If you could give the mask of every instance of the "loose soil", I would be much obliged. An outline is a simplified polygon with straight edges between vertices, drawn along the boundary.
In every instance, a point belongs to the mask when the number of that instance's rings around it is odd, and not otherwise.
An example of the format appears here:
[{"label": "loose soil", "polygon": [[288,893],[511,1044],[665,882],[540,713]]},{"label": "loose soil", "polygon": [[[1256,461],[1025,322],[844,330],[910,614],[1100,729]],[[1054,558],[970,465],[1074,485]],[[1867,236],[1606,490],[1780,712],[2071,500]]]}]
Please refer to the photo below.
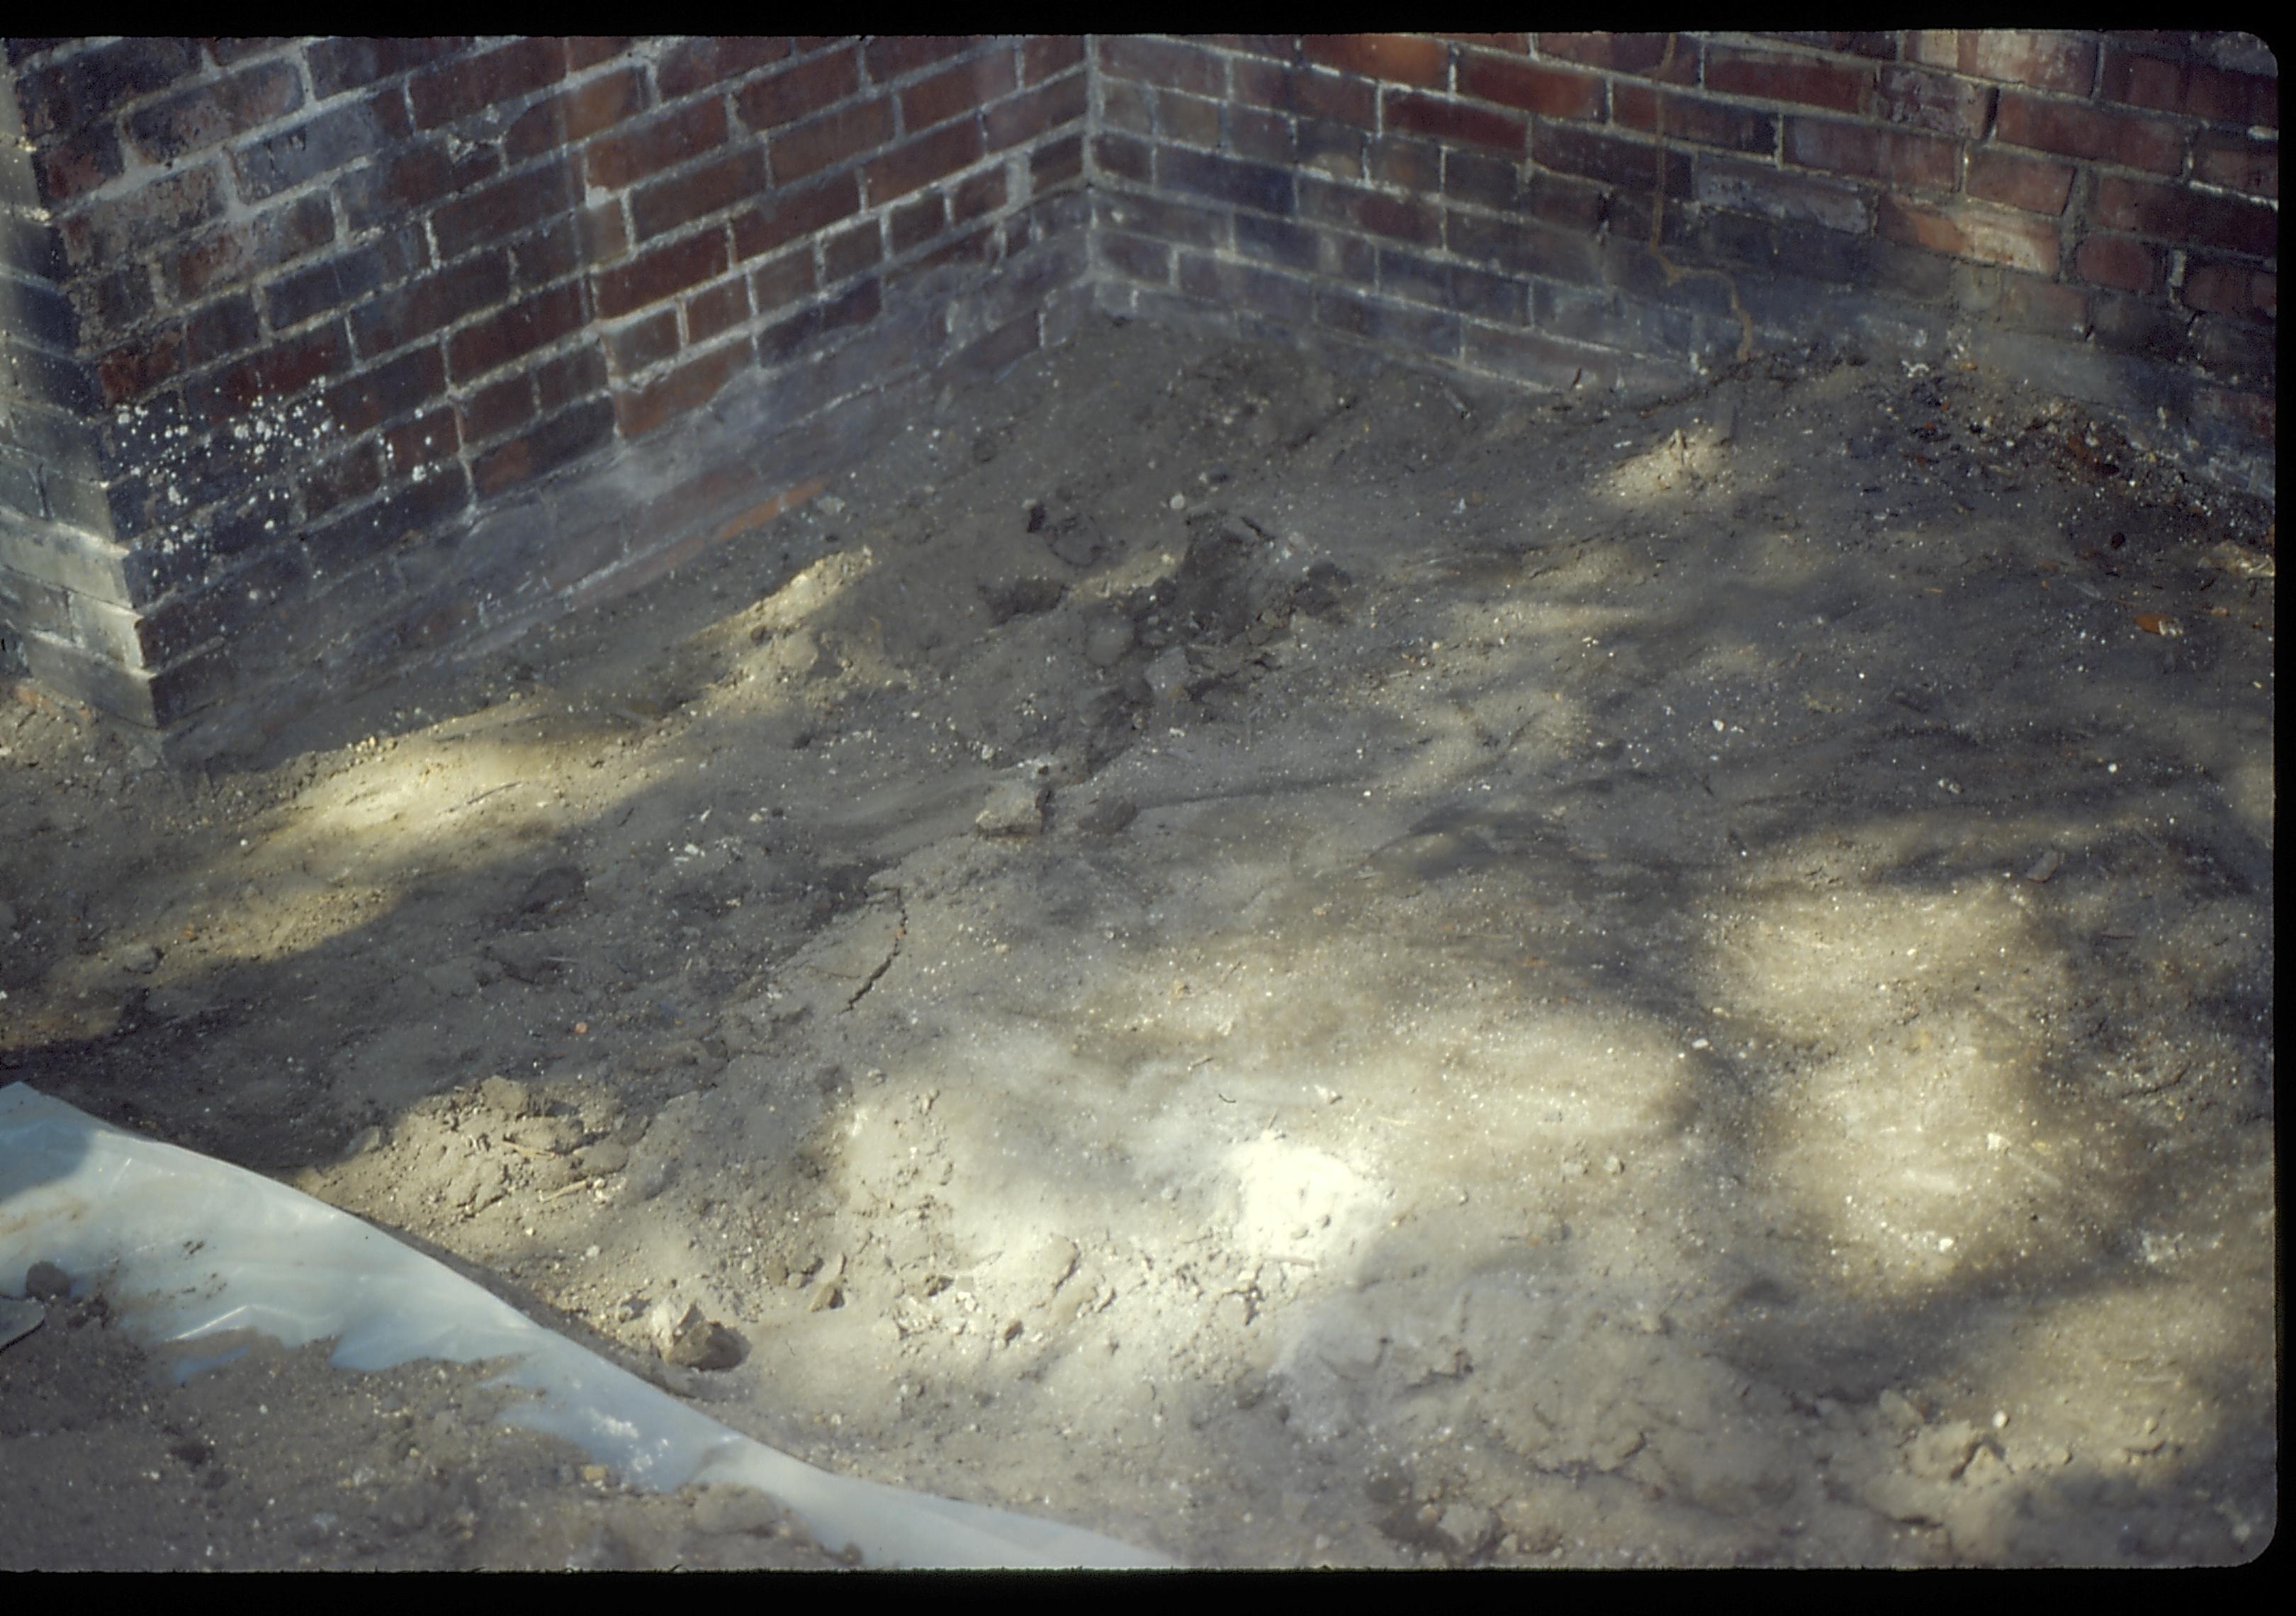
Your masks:
[{"label": "loose soil", "polygon": [[[0,713],[0,1076],[285,1182],[402,1235],[758,1440],[831,1470],[1070,1521],[1200,1565],[2184,1564],[2252,1559],[2276,1530],[2273,989],[2274,516],[2189,481],[2065,403],[1952,363],[1758,362],[1676,401],[1497,398],[1401,369],[1349,375],[1292,351],[1107,326],[931,414],[811,502],[637,595],[345,703],[238,767],[176,776],[140,734],[20,687]],[[739,1489],[645,1497],[552,1440],[500,1434],[476,1367],[354,1374],[276,1348],[176,1387],[86,1293],[0,1357],[0,1565],[838,1564]],[[648,1319],[665,1300],[706,1321],[663,1358]]]}]

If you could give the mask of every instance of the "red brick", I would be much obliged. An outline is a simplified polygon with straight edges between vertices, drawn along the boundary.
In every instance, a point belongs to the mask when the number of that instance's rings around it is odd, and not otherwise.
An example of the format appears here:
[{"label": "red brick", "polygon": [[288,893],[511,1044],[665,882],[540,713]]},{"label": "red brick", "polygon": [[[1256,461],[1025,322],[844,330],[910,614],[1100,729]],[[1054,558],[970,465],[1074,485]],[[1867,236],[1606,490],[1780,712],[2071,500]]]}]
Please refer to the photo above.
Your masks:
[{"label": "red brick", "polygon": [[736,258],[745,260],[773,250],[802,236],[808,236],[858,211],[860,205],[858,178],[848,172],[804,187],[777,186],[755,208],[737,216],[733,222]]},{"label": "red brick", "polygon": [[2054,217],[2063,214],[2075,173],[2070,165],[2031,160],[1990,147],[1970,152],[1965,184],[1968,195],[2013,207],[2028,212]]},{"label": "red brick", "polygon": [[1161,186],[1236,206],[1283,215],[1291,210],[1294,195],[1293,176],[1289,171],[1167,145],[1157,150],[1157,175]]},{"label": "red brick", "polygon": [[1439,37],[1455,43],[1521,56],[1529,54],[1530,36],[1526,32],[1462,33],[1448,32],[1439,34]]},{"label": "red brick", "polygon": [[1302,45],[1305,58],[1316,64],[1386,81],[1430,87],[1446,87],[1451,51],[1436,40],[1404,34],[1303,35]]},{"label": "red brick", "polygon": [[968,177],[955,189],[950,197],[950,213],[953,222],[961,224],[1002,207],[1007,199],[1007,183],[1005,170],[1001,167],[988,169]]},{"label": "red brick", "polygon": [[117,136],[111,124],[101,124],[79,131],[62,140],[42,147],[34,153],[33,165],[41,197],[51,205],[60,205],[100,186],[123,171],[123,163]]},{"label": "red brick", "polygon": [[[871,219],[823,238],[821,255],[824,282],[843,281],[879,263],[884,255],[882,227],[878,220]],[[930,199],[938,209],[939,198]]]},{"label": "red brick", "polygon": [[211,374],[185,388],[185,401],[211,422],[246,413],[258,400],[290,397],[323,377],[340,373],[351,364],[351,349],[340,321],[320,325]]},{"label": "red brick", "polygon": [[667,233],[702,217],[764,193],[767,190],[764,153],[755,146],[743,146],[714,161],[642,187],[630,198],[630,215],[641,241]]},{"label": "red brick", "polygon": [[1997,29],[1915,30],[1908,39],[1907,55],[1914,61],[1982,78],[2080,96],[2092,92],[2098,53],[2094,41],[2066,33]]},{"label": "red brick", "polygon": [[1222,58],[1201,48],[1173,41],[1136,36],[1101,36],[1099,48],[1101,68],[1105,74],[1218,99],[1226,94],[1226,68]]},{"label": "red brick", "polygon": [[1610,71],[1628,73],[1678,85],[1696,84],[1702,57],[1698,42],[1669,33],[1564,32],[1537,34],[1533,38],[1539,56]]},{"label": "red brick", "polygon": [[749,357],[748,345],[736,341],[682,364],[641,389],[614,393],[613,403],[620,434],[627,440],[650,435],[672,420],[709,402]]},{"label": "red brick", "polygon": [[2187,192],[2184,189],[2112,176],[2099,178],[2091,218],[2106,228],[2129,231],[2183,244],[2215,246],[2261,258],[2276,254],[2277,211],[2264,205]]},{"label": "red brick", "polygon": [[2074,270],[2087,282],[2146,295],[2155,291],[2161,283],[2161,267],[2158,251],[2144,243],[2124,236],[2093,234],[2083,240],[2074,252]]},{"label": "red brick", "polygon": [[467,443],[482,443],[527,424],[537,416],[531,377],[523,372],[513,373],[472,394],[458,406],[461,435]]},{"label": "red brick", "polygon": [[750,279],[751,299],[756,311],[761,315],[806,297],[817,289],[812,251],[800,248],[766,263],[757,270]]},{"label": "red brick", "polygon": [[931,75],[900,92],[899,98],[904,129],[912,134],[955,118],[971,113],[1019,87],[1013,54],[1010,47],[1000,47],[992,53]]},{"label": "red brick", "polygon": [[643,72],[635,67],[601,76],[568,91],[545,98],[521,113],[504,134],[503,145],[509,160],[516,163],[547,151],[582,141],[636,114],[644,105]]},{"label": "red brick", "polygon": [[1218,149],[1221,140],[1220,103],[1168,91],[1156,91],[1157,126],[1164,139],[1207,149]]},{"label": "red brick", "polygon": [[2003,93],[1997,124],[1997,139],[2010,144],[2105,161],[2164,174],[2178,174],[2183,168],[2185,139],[2182,128],[2169,120],[2064,103],[2011,91]]},{"label": "red brick", "polygon": [[1941,208],[1923,207],[1885,193],[1880,200],[1875,230],[1882,238],[1974,261],[2000,264],[2045,276],[2055,275],[2061,245],[2056,227],[2012,214],[1992,212],[1963,203]]},{"label": "red brick", "polygon": [[264,62],[139,109],[126,120],[130,139],[148,161],[171,161],[284,116],[303,104],[302,90],[292,68],[284,62]]},{"label": "red brick", "polygon": [[1531,156],[1538,167],[1553,172],[1583,176],[1627,191],[1648,192],[1660,184],[1668,196],[1687,196],[1691,189],[1691,160],[1688,154],[1663,146],[1623,138],[1570,125],[1541,122],[1535,132]]},{"label": "red brick", "polygon": [[624,53],[636,42],[635,37],[578,36],[565,38],[570,69],[578,71],[591,67]]},{"label": "red brick", "polygon": [[324,196],[308,196],[251,218],[236,220],[163,259],[160,277],[180,300],[193,300],[217,284],[245,280],[264,270],[293,261],[335,239],[332,209]]},{"label": "red brick", "polygon": [[736,111],[748,127],[761,131],[779,128],[811,116],[857,92],[860,83],[858,51],[848,49],[810,58],[744,87],[735,97]]},{"label": "red brick", "polygon": [[1304,175],[1298,179],[1300,217],[1406,242],[1431,245],[1441,240],[1441,214],[1434,205],[1415,198],[1399,198],[1362,188],[1335,185]]},{"label": "red brick", "polygon": [[2246,135],[2204,129],[2196,135],[2194,144],[2193,176],[2203,183],[2265,198],[2277,198],[2277,143],[2257,140]]},{"label": "red brick", "polygon": [[1480,97],[1543,116],[1599,119],[1603,112],[1603,82],[1593,74],[1554,69],[1470,53],[1462,56],[1458,69],[1458,90],[1461,94]]},{"label": "red brick", "polygon": [[2181,300],[2189,308],[2245,320],[2276,322],[2276,272],[2227,263],[2195,264],[2188,267],[2181,290]]},{"label": "red brick", "polygon": [[890,142],[895,131],[891,97],[881,96],[873,100],[847,107],[789,129],[775,137],[770,151],[775,185],[787,185]]},{"label": "red brick", "polygon": [[1389,90],[1384,94],[1383,118],[1388,128],[1420,134],[1447,142],[1477,145],[1520,155],[1526,150],[1529,119],[1517,113],[1492,110],[1461,101],[1398,90]]},{"label": "red brick", "polygon": [[1832,230],[1861,236],[1873,226],[1874,201],[1871,193],[1860,187],[1780,170],[1767,166],[1701,160],[1697,182],[1697,199],[1709,208],[1787,222],[1813,224]]},{"label": "red brick", "polygon": [[2107,46],[2098,93],[2105,99],[2223,124],[2278,127],[2278,98],[2276,79],[2224,70],[2202,63],[2169,62],[2139,54],[2116,45]]},{"label": "red brick", "polygon": [[407,215],[484,182],[500,170],[500,155],[491,147],[479,147],[451,158],[442,143],[424,143],[349,173],[337,183],[352,230],[394,226],[403,222]]},{"label": "red brick", "polygon": [[1886,66],[1878,70],[1873,114],[1891,124],[1972,140],[1982,137],[1990,123],[1997,91],[1994,86],[1965,78],[1911,67]]},{"label": "red brick", "polygon": [[585,340],[538,365],[534,372],[536,389],[541,409],[550,413],[575,401],[603,391],[608,382],[607,359],[599,345],[593,340]]},{"label": "red brick", "polygon": [[382,457],[378,445],[371,439],[360,442],[345,455],[314,467],[298,480],[303,501],[302,514],[308,521],[377,490],[383,479]]},{"label": "red brick", "polygon": [[1693,96],[1657,90],[1646,85],[1621,83],[1612,86],[1611,112],[1618,125],[1648,132],[1661,132],[1667,139],[1681,139],[1741,151],[1767,152],[1775,151],[1778,121],[1773,114]]},{"label": "red brick", "polygon": [[1397,187],[1413,193],[1432,192],[1440,187],[1444,152],[1442,146],[1419,141],[1391,138],[1374,142],[1367,153],[1367,176],[1377,184]]},{"label": "red brick", "polygon": [[[947,226],[946,200],[937,193],[931,193],[893,209],[887,218],[886,230],[893,253],[904,253],[939,234]],[[832,271],[833,278],[842,278],[843,271]]]},{"label": "red brick", "polygon": [[1129,278],[1161,284],[1169,283],[1173,250],[1164,243],[1112,230],[1105,230],[1095,234],[1095,242],[1098,258],[1107,267]]},{"label": "red brick", "polygon": [[467,190],[439,208],[432,215],[431,230],[442,257],[449,259],[552,218],[578,204],[583,192],[572,157],[562,155],[487,186]]},{"label": "red brick", "polygon": [[1247,308],[1268,317],[1303,326],[1314,323],[1315,283],[1277,271],[1185,251],[1177,256],[1177,287],[1186,295],[1227,307]]},{"label": "red brick", "polygon": [[982,133],[977,124],[967,122],[947,125],[871,160],[863,170],[867,203],[873,208],[906,195],[969,164],[983,154]]},{"label": "red brick", "polygon": [[515,99],[563,78],[567,70],[564,41],[554,37],[529,36],[463,62],[447,62],[418,74],[408,84],[417,127],[427,130],[503,102]]},{"label": "red brick", "polygon": [[586,173],[591,186],[619,188],[683,162],[724,143],[727,132],[724,103],[721,98],[710,97],[692,102],[594,142],[586,152]]},{"label": "red brick", "polygon": [[1854,175],[1892,184],[1939,191],[1953,190],[1958,176],[1959,148],[1955,143],[1928,136],[1871,127],[1851,123],[1796,117],[1788,119],[1784,148],[1788,160],[1799,166]]},{"label": "red brick", "polygon": [[453,458],[460,450],[462,441],[456,414],[451,407],[436,411],[386,431],[382,435],[388,474],[394,479],[404,478],[417,466],[432,464]]},{"label": "red brick", "polygon": [[1838,53],[1863,55],[1879,61],[1894,61],[1898,53],[1898,37],[1896,31],[1804,30],[1769,32],[1761,37],[1804,45]]},{"label": "red brick", "polygon": [[605,399],[598,399],[576,406],[548,419],[519,438],[501,445],[481,455],[472,468],[472,480],[480,497],[489,496],[545,474],[585,455],[611,439],[616,412]]},{"label": "red brick", "polygon": [[1034,194],[1040,196],[1054,187],[1082,177],[1082,135],[1080,131],[1049,140],[1032,149],[1029,154],[1030,185]]},{"label": "red brick", "polygon": [[1296,160],[1297,150],[1291,121],[1278,115],[1231,103],[1223,108],[1226,146],[1240,157],[1267,162],[1287,165]]},{"label": "red brick", "polygon": [[980,42],[977,36],[882,35],[871,39],[866,48],[866,65],[872,79],[882,84],[965,51]]},{"label": "red brick", "polygon": [[1079,36],[1060,35],[1035,35],[1028,37],[1022,46],[1021,83],[1032,86],[1055,75],[1085,64],[1084,39]]},{"label": "red brick", "polygon": [[665,309],[608,333],[605,347],[614,374],[624,376],[636,374],[670,357],[679,347],[678,323],[676,310]]},{"label": "red brick", "polygon": [[1240,60],[1234,65],[1235,95],[1242,102],[1300,116],[1332,120],[1368,129],[1375,126],[1378,104],[1376,89],[1357,80],[1325,72],[1311,72],[1288,64]]},{"label": "red brick", "polygon": [[1087,109],[1087,84],[1085,75],[1078,73],[1048,82],[990,107],[980,119],[988,151],[1002,151],[1065,124],[1083,120]]},{"label": "red brick", "polygon": [[1872,68],[1854,68],[1809,58],[1717,45],[1707,47],[1705,85],[1711,91],[1853,112],[1862,111],[1875,78]]},{"label": "red brick", "polygon": [[684,39],[663,53],[655,69],[656,84],[664,101],[675,101],[729,78],[735,78],[787,56],[791,47],[786,36],[719,36]]},{"label": "red brick", "polygon": [[559,340],[581,326],[586,316],[579,285],[568,282],[461,329],[448,342],[449,372],[457,386]]},{"label": "red brick", "polygon": [[636,256],[626,264],[594,275],[592,283],[598,315],[608,319],[623,316],[723,274],[728,267],[724,230],[718,226]]},{"label": "red brick", "polygon": [[1143,185],[1152,184],[1152,149],[1147,143],[1112,134],[1102,134],[1093,140],[1093,159],[1096,170]]},{"label": "red brick", "polygon": [[199,70],[200,58],[196,42],[184,38],[130,37],[111,45],[81,51],[51,66],[27,73],[17,87],[23,133],[37,142],[56,132],[84,127],[102,120],[126,101],[160,90]]},{"label": "red brick", "polygon": [[324,399],[329,418],[341,433],[357,434],[445,394],[447,383],[442,349],[435,343],[366,367],[326,392]]},{"label": "red brick", "polygon": [[148,247],[206,223],[222,212],[226,204],[217,168],[209,163],[153,178],[121,194],[98,197],[58,221],[56,227],[69,258],[75,267],[134,258]]},{"label": "red brick", "polygon": [[1103,108],[1101,124],[1104,129],[1122,131],[1145,136],[1155,132],[1151,89],[1117,78],[1103,80]]},{"label": "red brick", "polygon": [[316,95],[324,99],[387,78],[468,48],[472,41],[459,37],[350,37],[323,38],[308,45],[306,55]]},{"label": "red brick", "polygon": [[2079,288],[2012,271],[2005,272],[2000,305],[2005,322],[2019,328],[2079,337],[2087,335],[2091,324],[2087,295]]}]

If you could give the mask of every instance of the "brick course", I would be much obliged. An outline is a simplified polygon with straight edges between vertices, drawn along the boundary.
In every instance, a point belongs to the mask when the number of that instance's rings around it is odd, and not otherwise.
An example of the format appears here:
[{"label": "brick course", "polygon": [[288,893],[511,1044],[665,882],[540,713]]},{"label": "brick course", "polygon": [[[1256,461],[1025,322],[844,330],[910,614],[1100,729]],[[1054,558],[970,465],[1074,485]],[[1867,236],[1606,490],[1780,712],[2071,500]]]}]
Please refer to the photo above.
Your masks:
[{"label": "brick course", "polygon": [[[2152,365],[2155,394],[2190,400],[2196,464],[2268,465],[2277,242],[2277,79],[2218,68],[2181,32],[1911,30],[1717,34],[987,37],[10,41],[0,138],[0,623],[37,674],[145,722],[226,737],[241,712],[283,711],[346,669],[361,677],[624,586],[864,448],[895,394],[931,373],[983,377],[1063,335],[1090,304],[1303,336],[1539,388],[1670,385],[1754,341],[1793,340],[1835,293],[1857,299],[1857,331],[1934,332],[1983,357],[1989,327],[2083,364]],[[602,520],[586,489],[671,453],[702,422],[742,422],[783,472],[711,471],[652,527]],[[496,535],[482,563],[447,563],[463,529]]]}]

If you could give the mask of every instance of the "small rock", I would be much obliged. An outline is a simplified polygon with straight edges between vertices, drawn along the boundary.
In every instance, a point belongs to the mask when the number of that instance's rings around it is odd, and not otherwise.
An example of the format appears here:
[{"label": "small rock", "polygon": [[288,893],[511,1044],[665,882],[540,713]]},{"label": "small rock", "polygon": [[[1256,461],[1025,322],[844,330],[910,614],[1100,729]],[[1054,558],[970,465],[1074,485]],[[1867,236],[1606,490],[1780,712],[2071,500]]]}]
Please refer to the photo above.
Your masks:
[{"label": "small rock", "polygon": [[1137,816],[1138,807],[1128,799],[1119,795],[1097,800],[1079,816],[1077,822],[1080,829],[1095,835],[1114,835],[1127,828]]},{"label": "small rock", "polygon": [[1144,671],[1144,677],[1153,697],[1159,702],[1180,703],[1188,701],[1187,682],[1193,674],[1183,650],[1180,646],[1170,646],[1153,659]]},{"label": "small rock", "polygon": [[62,1299],[68,1295],[71,1287],[70,1277],[60,1266],[51,1261],[40,1260],[29,1265],[25,1280],[25,1294],[32,1299],[45,1301]]},{"label": "small rock", "polygon": [[479,985],[477,973],[468,960],[455,960],[422,969],[421,974],[425,982],[434,990],[445,996],[458,997],[468,997]]},{"label": "small rock", "polygon": [[381,1146],[384,1137],[383,1131],[379,1126],[369,1125],[354,1135],[343,1152],[343,1160],[348,1161],[369,1153]]},{"label": "small rock", "polygon": [[496,1075],[482,1079],[478,1087],[478,1096],[481,1104],[504,1118],[514,1120],[527,1116],[534,1110],[533,1097],[528,1086],[518,1080]]},{"label": "small rock", "polygon": [[1919,1428],[1923,1423],[1921,1413],[1904,1394],[1895,1389],[1886,1389],[1879,1396],[1876,1406],[1878,1415],[1886,1426],[1903,1436]]},{"label": "small rock", "polygon": [[121,947],[114,956],[114,963],[120,968],[134,974],[147,975],[155,972],[161,959],[160,950],[147,943],[131,943]]},{"label": "small rock", "polygon": [[747,1347],[740,1334],[729,1327],[715,1320],[701,1322],[684,1332],[663,1355],[666,1361],[681,1367],[708,1372],[719,1372],[737,1366],[747,1356]]},{"label": "small rock", "polygon": [[2047,882],[2062,865],[2062,854],[2054,849],[2050,849],[2043,854],[2025,873],[2024,880],[2037,884]]},{"label": "small rock", "polygon": [[697,1304],[687,1302],[683,1304],[666,1297],[654,1301],[645,1314],[645,1328],[658,1352],[666,1357],[679,1340],[703,1322],[704,1316]]},{"label": "small rock", "polygon": [[1033,780],[1002,783],[992,791],[988,803],[975,819],[976,831],[986,836],[1037,836],[1043,830],[1044,807],[1050,792],[1045,784]]},{"label": "small rock", "polygon": [[1099,622],[1087,632],[1085,644],[1085,657],[1094,666],[1105,669],[1119,661],[1130,651],[1135,640],[1135,628],[1130,619],[1119,617]]},{"label": "small rock", "polygon": [[603,1177],[622,1171],[628,1162],[629,1148],[617,1139],[606,1138],[588,1146],[581,1153],[580,1162],[583,1171],[592,1177]]},{"label": "small rock", "polygon": [[1074,1241],[1057,1235],[1046,1242],[1025,1263],[1021,1276],[1022,1288],[1041,1305],[1050,1302],[1075,1271],[1079,1251]]},{"label": "small rock", "polygon": [[1912,1445],[1906,1462],[1914,1475],[1926,1481],[1941,1481],[1958,1479],[1977,1452],[1983,1439],[1976,1427],[1967,1421],[1956,1421],[1923,1431]]},{"label": "small rock", "polygon": [[523,915],[548,914],[555,912],[581,896],[586,887],[585,874],[577,865],[562,864],[542,870],[526,887],[518,903],[518,912]]}]

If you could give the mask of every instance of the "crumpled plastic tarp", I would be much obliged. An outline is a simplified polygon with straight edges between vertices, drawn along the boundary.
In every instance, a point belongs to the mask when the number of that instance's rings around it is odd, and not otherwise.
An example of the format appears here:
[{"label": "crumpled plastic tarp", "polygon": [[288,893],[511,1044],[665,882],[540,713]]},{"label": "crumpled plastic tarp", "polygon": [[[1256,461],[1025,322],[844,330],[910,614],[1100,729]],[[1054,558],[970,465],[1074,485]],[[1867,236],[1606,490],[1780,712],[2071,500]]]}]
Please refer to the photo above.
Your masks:
[{"label": "crumpled plastic tarp", "polygon": [[117,1128],[20,1083],[0,1089],[0,1294],[22,1296],[30,1264],[45,1259],[64,1267],[78,1293],[100,1287],[119,1323],[154,1345],[186,1344],[226,1332],[254,1330],[293,1346],[335,1337],[334,1365],[371,1371],[416,1359],[511,1362],[491,1382],[536,1393],[505,1409],[501,1418],[567,1439],[641,1489],[667,1492],[694,1481],[749,1485],[777,1501],[828,1548],[853,1547],[867,1565],[919,1567],[1162,1567],[1171,1561],[1082,1529],[824,1472],[742,1435],[535,1322],[452,1270],[351,1216],[256,1174]]}]

